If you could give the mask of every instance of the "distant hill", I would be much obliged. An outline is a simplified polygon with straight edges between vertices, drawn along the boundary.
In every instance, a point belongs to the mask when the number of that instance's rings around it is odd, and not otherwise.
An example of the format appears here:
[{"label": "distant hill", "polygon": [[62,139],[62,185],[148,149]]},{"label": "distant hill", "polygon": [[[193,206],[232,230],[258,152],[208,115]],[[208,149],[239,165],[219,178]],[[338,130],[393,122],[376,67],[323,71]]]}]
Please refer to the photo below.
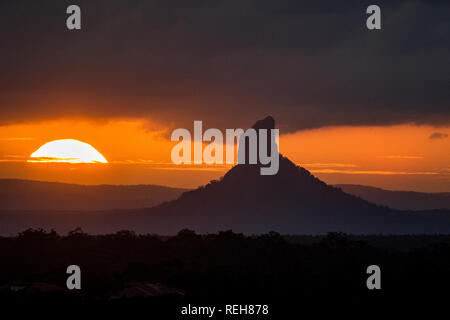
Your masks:
[{"label": "distant hill", "polygon": [[118,209],[133,209],[138,208],[151,207],[166,201],[173,200],[180,196],[186,189],[172,188],[153,185],[136,185],[132,186],[122,185],[80,185],[63,183],[10,179],[0,179],[0,210],[95,210]]},{"label": "distant hill", "polygon": [[354,195],[371,202],[381,205],[396,209],[405,210],[421,210],[444,209],[450,209],[450,193],[428,193],[408,191],[392,191],[374,187],[360,185],[344,184],[339,184],[334,186],[340,188],[345,192]]},{"label": "distant hill", "polygon": [[[131,210],[85,211],[0,211],[0,234],[8,234],[18,232],[30,227],[53,228],[61,234],[80,226],[85,232],[97,234],[113,232],[126,229],[141,233],[176,234],[180,229],[188,228],[201,233],[207,233],[230,229],[248,234],[258,234],[275,231],[285,234],[322,234],[333,231],[337,231],[356,234],[450,234],[450,210],[414,211],[401,211],[380,206],[345,192],[338,188],[328,185],[315,177],[307,170],[294,164],[288,159],[279,154],[279,170],[277,174],[264,176],[260,174],[260,164],[250,165],[241,164],[233,167],[221,178],[195,190],[184,192],[178,199],[163,203],[151,208]],[[273,128],[274,120],[266,119],[257,122],[258,127]],[[121,194],[115,194],[120,198]]]}]

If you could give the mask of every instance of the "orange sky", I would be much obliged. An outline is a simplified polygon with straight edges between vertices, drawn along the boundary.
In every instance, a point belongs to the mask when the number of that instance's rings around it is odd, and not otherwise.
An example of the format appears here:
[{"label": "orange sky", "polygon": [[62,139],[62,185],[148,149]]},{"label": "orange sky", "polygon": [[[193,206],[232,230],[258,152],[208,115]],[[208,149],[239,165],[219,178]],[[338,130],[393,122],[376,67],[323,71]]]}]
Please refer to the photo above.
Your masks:
[{"label": "orange sky", "polygon": [[[206,183],[211,179],[221,177],[229,166],[220,165],[212,166],[175,166],[170,161],[170,153],[174,142],[169,141],[170,129],[141,119],[124,119],[99,122],[72,118],[71,119],[47,121],[0,126],[0,178],[18,178],[91,184],[107,183],[114,184],[155,184],[192,188]],[[433,132],[450,133],[450,127],[440,127],[405,125],[382,127],[332,127],[310,130],[305,130],[285,135],[280,131],[280,151],[293,161],[305,167],[324,181],[330,183],[353,183],[378,186],[384,188],[435,192],[440,191],[450,191],[450,138],[444,135],[440,138],[430,140],[430,136]],[[91,144],[108,160],[109,164],[78,164],[26,163],[27,158],[43,144],[53,140],[66,138],[75,139]],[[210,127],[205,122],[204,130]]]}]

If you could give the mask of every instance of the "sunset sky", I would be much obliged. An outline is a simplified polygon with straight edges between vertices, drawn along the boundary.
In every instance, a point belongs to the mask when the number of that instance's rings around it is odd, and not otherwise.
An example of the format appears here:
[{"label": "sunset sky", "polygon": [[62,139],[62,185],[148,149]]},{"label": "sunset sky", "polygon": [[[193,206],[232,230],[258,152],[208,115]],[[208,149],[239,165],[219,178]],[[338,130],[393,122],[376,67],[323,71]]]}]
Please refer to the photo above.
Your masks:
[{"label": "sunset sky", "polygon": [[[365,28],[367,1],[350,1],[337,5],[336,1],[272,1],[243,0],[238,2],[186,1],[77,1],[82,10],[82,31],[68,31],[65,27],[67,1],[11,2],[0,4],[0,34],[2,42],[0,53],[0,178],[17,178],[92,184],[154,184],[192,188],[222,176],[230,166],[175,166],[170,159],[172,130],[180,127],[192,130],[193,120],[203,120],[204,128],[246,128],[267,115],[273,115],[280,130],[280,152],[328,183],[351,183],[377,186],[388,189],[450,192],[450,24],[450,4],[445,1],[379,1],[383,16],[383,29],[374,33]],[[105,164],[29,163],[29,156],[45,143],[58,139],[76,139],[90,144],[109,161]]]}]

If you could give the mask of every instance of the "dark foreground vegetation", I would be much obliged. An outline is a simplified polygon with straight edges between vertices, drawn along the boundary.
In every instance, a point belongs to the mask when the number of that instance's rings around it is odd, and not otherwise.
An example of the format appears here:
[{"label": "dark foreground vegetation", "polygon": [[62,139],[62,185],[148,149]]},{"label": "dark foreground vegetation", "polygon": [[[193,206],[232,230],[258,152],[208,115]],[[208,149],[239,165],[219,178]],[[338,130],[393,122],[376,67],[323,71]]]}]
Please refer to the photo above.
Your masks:
[{"label": "dark foreground vegetation", "polygon": [[[450,236],[349,236],[336,232],[323,237],[291,236],[283,237],[276,233],[248,237],[230,231],[207,235],[198,235],[188,230],[180,231],[177,236],[165,238],[154,235],[139,235],[126,231],[108,235],[90,236],[79,230],[72,231],[68,236],[60,236],[56,233],[39,230],[26,230],[16,237],[0,238],[0,301],[5,305],[14,303],[65,304],[80,306],[92,304],[107,305],[109,310],[119,307],[145,307],[147,314],[159,314],[158,319],[179,317],[180,307],[189,303],[208,305],[241,304],[269,304],[273,320],[285,313],[301,315],[306,308],[317,307],[316,312],[364,307],[375,309],[391,307],[411,309],[415,305],[430,307],[431,312],[447,301],[450,282]],[[66,267],[73,264],[80,265],[82,272],[82,290],[66,290]],[[381,290],[368,290],[366,268],[374,264],[381,267]]]}]

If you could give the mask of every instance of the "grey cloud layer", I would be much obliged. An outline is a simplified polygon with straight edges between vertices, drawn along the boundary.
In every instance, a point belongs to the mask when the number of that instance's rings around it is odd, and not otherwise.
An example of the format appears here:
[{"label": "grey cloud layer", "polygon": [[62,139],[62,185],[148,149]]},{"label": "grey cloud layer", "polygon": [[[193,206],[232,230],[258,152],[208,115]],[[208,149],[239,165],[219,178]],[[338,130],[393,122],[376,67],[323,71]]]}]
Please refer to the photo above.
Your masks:
[{"label": "grey cloud layer", "polygon": [[3,40],[0,56],[0,122],[16,122],[30,119],[70,116],[123,117],[143,116],[179,125],[198,119],[205,120],[208,126],[244,126],[268,114],[273,115],[286,131],[329,125],[395,124],[408,122],[436,124],[449,124],[450,42],[450,3],[443,1],[377,1],[382,9],[382,31],[370,32],[365,28],[365,9],[370,1],[295,1],[291,0],[193,1],[78,1],[83,13],[82,31],[70,32],[65,29],[65,9],[70,1],[41,1],[37,2],[19,1],[3,1],[0,5],[0,35]]}]

